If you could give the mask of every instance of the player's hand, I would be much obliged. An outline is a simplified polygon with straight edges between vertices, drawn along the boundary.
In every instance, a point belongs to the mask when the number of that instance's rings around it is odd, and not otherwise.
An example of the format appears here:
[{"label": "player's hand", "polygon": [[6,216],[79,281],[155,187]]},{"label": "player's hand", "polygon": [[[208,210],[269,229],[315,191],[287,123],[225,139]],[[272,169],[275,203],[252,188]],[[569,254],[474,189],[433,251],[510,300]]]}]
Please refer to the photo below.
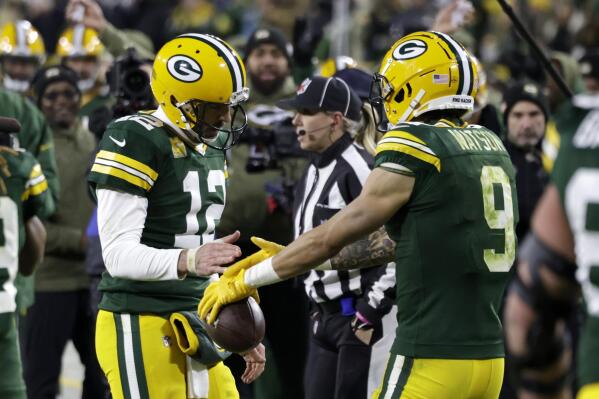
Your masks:
[{"label": "player's hand", "polygon": [[239,231],[235,231],[235,232],[218,240],[202,245],[200,248],[196,249],[195,268],[197,276],[208,276],[217,273],[222,273],[227,269],[223,266],[232,262],[241,255],[241,251],[239,247],[232,244],[239,239],[240,235]]},{"label": "player's hand", "polygon": [[[101,34],[106,29],[107,21],[99,4],[93,0],[70,0],[66,8],[65,15],[67,20],[71,23],[80,23],[95,30]],[[78,16],[76,16],[76,10],[82,6],[84,7],[84,11],[82,20],[78,20]]]},{"label": "player's hand", "polygon": [[449,34],[453,33],[462,27],[462,26],[470,24],[474,19],[475,15],[475,11],[474,7],[470,1],[462,0],[454,0],[441,9],[437,13],[431,30],[437,31]]},{"label": "player's hand", "polygon": [[245,258],[240,260],[226,269],[223,275],[226,276],[233,276],[243,269],[247,269],[261,262],[266,259],[275,255],[286,247],[274,242],[268,241],[258,237],[251,237],[251,241],[260,248],[260,250]]},{"label": "player's hand", "polygon": [[260,343],[253,349],[243,354],[241,354],[246,363],[246,368],[241,378],[244,383],[248,384],[252,382],[258,378],[263,372],[265,368],[266,359],[265,354],[265,349],[264,345]]},{"label": "player's hand", "polygon": [[351,322],[351,328],[356,338],[366,345],[370,345],[374,342],[373,338],[375,330],[375,326],[361,315],[357,312]]},{"label": "player's hand", "polygon": [[249,286],[245,282],[245,269],[241,269],[235,276],[221,276],[219,280],[211,283],[206,289],[198,307],[198,312],[201,319],[206,320],[208,324],[213,324],[222,306],[239,301],[251,295],[259,304],[259,298],[257,289]]}]

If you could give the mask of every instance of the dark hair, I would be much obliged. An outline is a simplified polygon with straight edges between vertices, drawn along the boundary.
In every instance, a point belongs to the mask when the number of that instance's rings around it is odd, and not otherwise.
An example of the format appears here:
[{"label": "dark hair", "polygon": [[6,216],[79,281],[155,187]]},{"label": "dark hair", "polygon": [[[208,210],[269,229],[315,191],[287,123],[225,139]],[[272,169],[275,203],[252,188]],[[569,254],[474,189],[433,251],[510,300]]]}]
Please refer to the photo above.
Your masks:
[{"label": "dark hair", "polygon": [[460,119],[470,110],[464,109],[447,109],[445,110],[435,110],[427,112],[413,119],[413,121],[417,121],[426,123],[434,121],[438,121],[440,119]]}]

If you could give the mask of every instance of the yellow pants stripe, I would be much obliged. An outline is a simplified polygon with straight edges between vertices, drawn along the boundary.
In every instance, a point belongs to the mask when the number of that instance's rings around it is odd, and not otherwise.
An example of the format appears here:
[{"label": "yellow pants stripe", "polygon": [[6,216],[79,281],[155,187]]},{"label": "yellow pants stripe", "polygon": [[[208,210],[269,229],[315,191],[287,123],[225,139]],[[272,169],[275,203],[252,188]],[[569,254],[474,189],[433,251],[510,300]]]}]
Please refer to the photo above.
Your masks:
[{"label": "yellow pants stripe", "polygon": [[117,338],[117,351],[119,354],[119,367],[121,375],[126,376],[126,384],[128,389],[124,389],[125,393],[125,397],[136,398],[147,398],[149,397],[141,348],[139,319],[139,315],[121,314],[114,314],[115,324],[117,327],[117,335],[120,339]]},{"label": "yellow pants stripe", "polygon": [[394,356],[394,360],[388,378],[386,378],[384,390],[379,394],[385,399],[400,398],[403,390],[409,377],[413,362],[413,358],[406,357],[398,355],[399,356]]}]

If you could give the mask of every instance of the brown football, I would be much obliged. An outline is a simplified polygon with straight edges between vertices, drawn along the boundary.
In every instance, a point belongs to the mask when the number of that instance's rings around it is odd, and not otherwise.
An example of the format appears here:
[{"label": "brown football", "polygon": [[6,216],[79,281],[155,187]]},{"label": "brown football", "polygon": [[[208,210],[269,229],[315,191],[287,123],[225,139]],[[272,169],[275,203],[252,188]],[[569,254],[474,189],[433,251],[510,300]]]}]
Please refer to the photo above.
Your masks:
[{"label": "brown football", "polygon": [[265,323],[264,316],[259,306],[251,296],[246,299],[224,306],[220,311],[214,324],[205,326],[207,332],[214,342],[224,349],[232,352],[239,353],[245,352],[253,348],[263,340],[265,332]]}]

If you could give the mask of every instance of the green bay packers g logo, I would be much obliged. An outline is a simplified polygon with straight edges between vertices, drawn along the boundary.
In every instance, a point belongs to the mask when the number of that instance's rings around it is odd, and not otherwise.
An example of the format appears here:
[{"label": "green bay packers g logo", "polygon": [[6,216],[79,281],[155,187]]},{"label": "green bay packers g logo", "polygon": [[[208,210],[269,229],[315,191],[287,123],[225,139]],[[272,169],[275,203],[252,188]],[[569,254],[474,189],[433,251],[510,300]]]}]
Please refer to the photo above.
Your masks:
[{"label": "green bay packers g logo", "polygon": [[415,39],[404,42],[400,45],[393,51],[392,56],[395,60],[406,60],[415,58],[421,55],[426,52],[427,48],[427,44],[420,40]]},{"label": "green bay packers g logo", "polygon": [[175,55],[168,60],[167,64],[167,68],[170,74],[178,80],[189,83],[194,82],[198,80],[202,77],[203,72],[201,66],[193,59],[187,56],[183,55]]}]

